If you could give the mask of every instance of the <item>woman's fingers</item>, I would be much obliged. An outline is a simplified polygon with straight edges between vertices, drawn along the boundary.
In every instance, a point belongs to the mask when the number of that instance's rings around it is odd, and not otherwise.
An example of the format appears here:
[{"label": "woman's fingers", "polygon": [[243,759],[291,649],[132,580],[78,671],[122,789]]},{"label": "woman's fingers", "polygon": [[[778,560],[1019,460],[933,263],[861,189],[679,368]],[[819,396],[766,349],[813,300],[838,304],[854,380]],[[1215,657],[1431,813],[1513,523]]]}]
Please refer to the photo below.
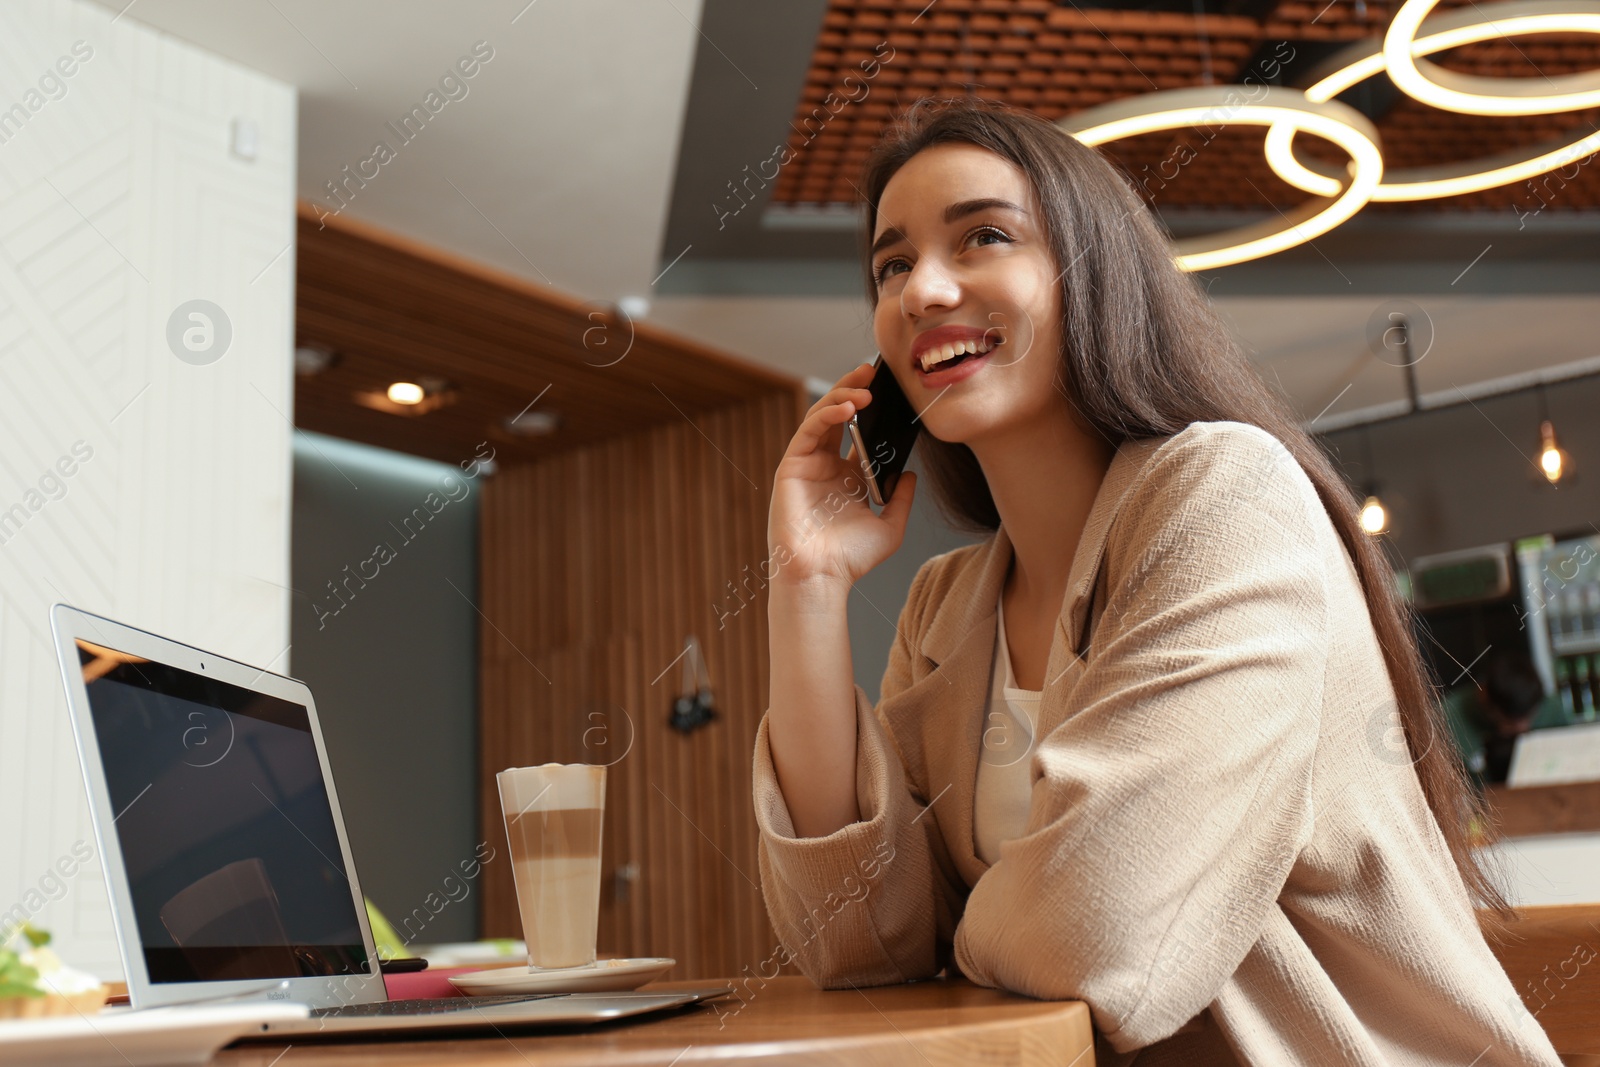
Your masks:
[{"label": "woman's fingers", "polygon": [[805,456],[817,451],[831,437],[834,445],[833,452],[837,452],[843,425],[854,414],[856,407],[847,401],[815,410],[804,420],[791,441],[786,457]]},{"label": "woman's fingers", "polygon": [[865,387],[871,380],[871,364],[861,364],[856,368],[842,376],[831,389],[816,401],[807,412],[808,416],[822,408],[848,399],[856,401],[861,406],[870,401],[870,394]]},{"label": "woman's fingers", "polygon": [[808,417],[826,408],[847,401],[855,404],[858,408],[867,406],[871,401],[871,395],[869,389],[854,387],[839,387],[831,390],[816,402],[807,412]]},{"label": "woman's fingers", "polygon": [[823,439],[823,445],[829,457],[839,457],[841,444],[847,432],[846,427],[859,409],[859,405],[851,402],[846,402],[840,406],[846,413],[841,421],[830,426]]},{"label": "woman's fingers", "polygon": [[913,472],[907,471],[901,473],[896,483],[894,491],[879,517],[890,525],[895,533],[897,546],[904,534],[911,509],[917,475]]},{"label": "woman's fingers", "polygon": [[808,411],[793,439],[786,455],[800,456],[810,454],[825,446],[829,448],[832,454],[837,455],[843,438],[843,425],[857,411],[871,403],[872,397],[865,384],[871,380],[872,364],[862,364],[841,377],[836,385],[814,403]]},{"label": "woman's fingers", "polygon": [[836,384],[870,382],[873,371],[873,365],[868,362],[864,362],[842,375]]}]

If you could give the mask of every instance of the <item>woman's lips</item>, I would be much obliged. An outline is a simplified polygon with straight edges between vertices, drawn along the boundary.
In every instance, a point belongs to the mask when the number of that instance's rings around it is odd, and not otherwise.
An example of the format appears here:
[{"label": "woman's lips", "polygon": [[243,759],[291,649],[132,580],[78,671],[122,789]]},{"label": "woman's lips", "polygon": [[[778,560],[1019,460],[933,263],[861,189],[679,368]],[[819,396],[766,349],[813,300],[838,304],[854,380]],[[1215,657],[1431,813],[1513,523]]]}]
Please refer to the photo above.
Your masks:
[{"label": "woman's lips", "polygon": [[981,370],[1005,342],[999,341],[987,352],[980,355],[970,355],[955,364],[925,372],[918,367],[916,371],[919,379],[925,388],[935,390],[947,388],[971,376]]}]

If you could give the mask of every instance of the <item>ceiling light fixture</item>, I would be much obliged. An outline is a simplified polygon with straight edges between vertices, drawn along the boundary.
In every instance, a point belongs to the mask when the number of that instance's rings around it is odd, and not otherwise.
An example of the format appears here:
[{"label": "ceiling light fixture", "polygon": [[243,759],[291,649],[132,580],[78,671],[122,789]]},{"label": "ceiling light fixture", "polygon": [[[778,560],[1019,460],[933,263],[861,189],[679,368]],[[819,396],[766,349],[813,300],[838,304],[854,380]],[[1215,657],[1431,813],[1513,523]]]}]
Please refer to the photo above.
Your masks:
[{"label": "ceiling light fixture", "polygon": [[[1433,166],[1389,170],[1370,198],[1378,202],[1408,202],[1481,191],[1525,180],[1575,162],[1600,148],[1600,131],[1584,126],[1563,137],[1484,158]],[[1410,55],[1423,56],[1459,46],[1522,34],[1572,31],[1581,27],[1600,34],[1600,9],[1563,0],[1523,0],[1486,9],[1465,9],[1431,20],[1412,44]],[[1335,167],[1297,155],[1292,148],[1297,130],[1285,125],[1269,130],[1264,150],[1269,166],[1286,182],[1312,195],[1334,196],[1344,185]],[[1384,39],[1372,38],[1339,52],[1321,69],[1330,71],[1302,92],[1312,101],[1330,100],[1367,79],[1388,71]],[[1538,113],[1556,112],[1561,108],[1541,106]]]},{"label": "ceiling light fixture", "polygon": [[295,373],[300,376],[311,376],[322,373],[338,362],[338,355],[330,349],[317,344],[299,344],[294,351],[294,361]]},{"label": "ceiling light fixture", "polygon": [[411,380],[396,381],[387,386],[356,392],[353,398],[358,404],[377,411],[407,416],[421,416],[453,403],[459,398],[459,391],[443,378],[424,375]]},{"label": "ceiling light fixture", "polygon": [[1335,101],[1313,102],[1296,90],[1264,86],[1253,88],[1254,99],[1244,99],[1237,87],[1213,86],[1153,92],[1099,106],[1058,121],[1057,125],[1086,145],[1097,146],[1128,137],[1194,126],[1258,125],[1302,131],[1324,138],[1342,148],[1350,157],[1350,172],[1340,192],[1280,214],[1281,218],[1175,242],[1179,269],[1194,272],[1260,258],[1311,241],[1358,213],[1382,179],[1383,163],[1375,126],[1355,109]]},{"label": "ceiling light fixture", "polygon": [[1538,393],[1540,420],[1540,448],[1539,466],[1540,472],[1549,484],[1556,486],[1571,469],[1568,454],[1559,447],[1552,422],[1549,415],[1545,386],[1540,382]]},{"label": "ceiling light fixture", "polygon": [[405,381],[392,383],[386,391],[387,398],[394,403],[411,406],[419,404],[426,398],[426,392],[421,385],[415,383]]},{"label": "ceiling light fixture", "polygon": [[1542,449],[1540,459],[1540,467],[1546,479],[1552,484],[1558,483],[1563,475],[1565,467],[1564,452],[1559,447],[1556,440],[1553,425],[1549,420],[1543,420],[1540,428]]},{"label": "ceiling light fixture", "polygon": [[561,418],[558,414],[545,410],[534,411],[528,410],[504,420],[503,425],[507,432],[520,436],[528,437],[545,436],[555,432],[561,424]]},{"label": "ceiling light fixture", "polygon": [[[1435,49],[1426,49],[1416,38],[1424,20],[1440,0],[1407,0],[1395,15],[1383,38],[1383,55],[1390,78],[1406,95],[1442,110],[1485,116],[1529,116],[1577,110],[1600,104],[1600,71],[1544,77],[1482,77],[1453,72],[1417,57]],[[1584,0],[1520,0],[1484,7],[1474,3],[1471,11],[1456,12],[1435,21],[1439,28],[1468,30],[1459,43],[1474,40],[1468,28],[1474,23],[1492,22],[1496,27],[1495,35],[1507,38],[1524,34],[1558,32],[1600,33],[1600,8]]]},{"label": "ceiling light fixture", "polygon": [[1387,532],[1389,524],[1389,515],[1378,495],[1378,483],[1372,475],[1373,466],[1370,442],[1370,431],[1365,431],[1362,437],[1364,454],[1365,498],[1359,513],[1359,522],[1364,532],[1374,537]]},{"label": "ceiling light fixture", "polygon": [[[1216,127],[1232,123],[1269,126],[1264,151],[1269,164],[1282,180],[1318,199],[1256,225],[1176,242],[1175,255],[1181,269],[1195,271],[1257,259],[1305,243],[1355,215],[1367,201],[1417,201],[1500,187],[1580,162],[1600,147],[1600,129],[1576,129],[1555,140],[1477,160],[1394,171],[1385,182],[1376,128],[1357,112],[1333,99],[1341,92],[1384,71],[1402,91],[1423,103],[1459,113],[1496,116],[1556,114],[1600,104],[1600,70],[1556,77],[1490,78],[1455,74],[1419,57],[1462,45],[1537,33],[1600,33],[1600,4],[1590,0],[1519,0],[1458,10],[1422,23],[1440,0],[1406,0],[1385,33],[1337,54],[1332,71],[1304,92],[1273,86],[1222,85],[1152,92],[1094,108],[1058,121],[1058,127],[1090,145],[1193,125]],[[1292,142],[1302,132],[1328,139],[1349,154],[1350,163],[1342,168],[1296,155]]]},{"label": "ceiling light fixture", "polygon": [[1360,512],[1360,523],[1364,532],[1372,536],[1380,535],[1387,530],[1388,522],[1387,512],[1378,496],[1370,493],[1365,499]]},{"label": "ceiling light fixture", "polygon": [[1360,523],[1364,532],[1371,536],[1376,536],[1386,532],[1388,525],[1388,515],[1380,499],[1374,494],[1369,494],[1365,499],[1360,512]]}]

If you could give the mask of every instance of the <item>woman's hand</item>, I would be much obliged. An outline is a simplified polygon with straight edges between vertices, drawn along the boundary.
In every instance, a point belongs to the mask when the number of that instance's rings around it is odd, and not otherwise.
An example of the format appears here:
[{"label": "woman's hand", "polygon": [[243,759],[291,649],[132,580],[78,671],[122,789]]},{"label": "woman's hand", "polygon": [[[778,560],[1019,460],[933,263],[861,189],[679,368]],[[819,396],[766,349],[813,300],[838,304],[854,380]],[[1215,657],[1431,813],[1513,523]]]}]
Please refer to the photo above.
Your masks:
[{"label": "woman's hand", "polygon": [[839,583],[845,590],[898,549],[902,542],[914,492],[915,474],[903,472],[881,516],[871,510],[866,483],[852,450],[850,457],[839,456],[846,424],[856,410],[871,404],[872,364],[863,364],[841,377],[832,389],[813,405],[797,430],[777,468],[769,514],[768,543],[776,568],[773,581],[798,585],[817,579]]},{"label": "woman's hand", "polygon": [[768,600],[770,659],[768,737],[774,771],[797,837],[822,837],[860,820],[856,784],[857,714],[848,624],[848,600],[852,584],[895,551],[902,542],[914,488],[914,476],[903,474],[881,516],[871,510],[864,476],[853,456],[840,458],[845,424],[857,409],[869,405],[872,366],[864,364],[844,375],[807,413],[776,468],[767,537],[774,566]]}]

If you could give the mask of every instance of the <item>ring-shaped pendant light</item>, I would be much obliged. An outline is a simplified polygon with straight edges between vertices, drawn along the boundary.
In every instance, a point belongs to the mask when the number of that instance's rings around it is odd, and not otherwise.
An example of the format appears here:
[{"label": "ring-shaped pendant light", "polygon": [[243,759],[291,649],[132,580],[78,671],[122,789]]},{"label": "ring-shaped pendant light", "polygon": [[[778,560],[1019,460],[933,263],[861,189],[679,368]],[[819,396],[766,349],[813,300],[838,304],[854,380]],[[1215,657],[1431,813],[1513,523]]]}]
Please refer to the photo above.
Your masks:
[{"label": "ring-shaped pendant light", "polygon": [[1350,156],[1349,175],[1335,194],[1317,198],[1272,220],[1178,241],[1175,245],[1177,265],[1185,271],[1205,270],[1259,258],[1305,243],[1331,230],[1358,212],[1382,180],[1383,162],[1375,126],[1356,110],[1335,101],[1313,102],[1297,90],[1259,85],[1243,92],[1242,87],[1210,86],[1158,91],[1096,107],[1060,120],[1056,125],[1088,146],[1097,146],[1138,135],[1197,126],[1257,125],[1303,131],[1335,143]]},{"label": "ring-shaped pendant light", "polygon": [[[1376,202],[1414,201],[1481,191],[1528,179],[1575,162],[1600,149],[1600,131],[1584,126],[1560,138],[1474,160],[1425,167],[1389,169],[1371,197]],[[1412,56],[1424,56],[1455,47],[1516,34],[1570,31],[1575,27],[1574,5],[1563,0],[1528,0],[1493,7],[1460,11],[1430,21],[1411,49]],[[1268,163],[1283,181],[1317,196],[1335,196],[1344,185],[1334,166],[1297,155],[1293,148],[1296,130],[1285,124],[1269,130],[1264,149]],[[1333,56],[1323,69],[1331,71],[1302,92],[1312,101],[1330,100],[1361,82],[1386,70],[1386,58],[1382,40],[1374,38],[1357,44]],[[1600,11],[1592,7],[1580,13],[1582,22],[1600,34]]]},{"label": "ring-shaped pendant light", "polygon": [[[1483,116],[1521,116],[1557,113],[1600,105],[1600,70],[1567,75],[1514,78],[1474,76],[1453,72],[1416,57],[1423,53],[1418,30],[1440,0],[1406,0],[1391,22],[1382,42],[1385,64],[1394,83],[1409,96],[1443,110]],[[1593,4],[1579,0],[1563,3],[1553,1],[1539,5],[1542,11],[1557,14],[1557,19],[1531,17],[1526,24],[1517,9],[1527,6],[1521,3],[1496,4],[1486,10],[1474,4],[1470,12],[1458,12],[1437,21],[1442,25],[1449,19],[1496,23],[1500,36],[1511,37],[1534,32],[1600,33],[1600,16]]]}]

